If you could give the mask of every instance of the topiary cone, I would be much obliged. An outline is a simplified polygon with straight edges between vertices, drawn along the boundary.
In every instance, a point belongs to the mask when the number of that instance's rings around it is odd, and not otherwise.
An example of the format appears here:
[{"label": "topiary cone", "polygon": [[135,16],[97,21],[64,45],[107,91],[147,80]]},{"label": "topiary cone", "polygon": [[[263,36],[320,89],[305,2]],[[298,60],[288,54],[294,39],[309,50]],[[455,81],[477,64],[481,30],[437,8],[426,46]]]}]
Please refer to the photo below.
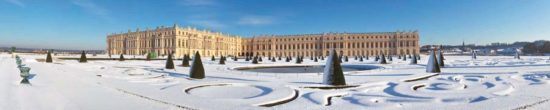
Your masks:
[{"label": "topiary cone", "polygon": [[200,54],[197,52],[196,52],[193,59],[193,62],[190,69],[190,77],[196,79],[201,79],[205,78],[205,73],[201,58]]},{"label": "topiary cone", "polygon": [[46,63],[52,63],[53,61],[51,54],[51,51],[48,51],[47,54]]},{"label": "topiary cone", "polygon": [[331,49],[330,54],[325,65],[323,79],[323,84],[332,85],[346,85],[346,83],[342,68],[339,61],[338,56],[335,49]]},{"label": "topiary cone", "polygon": [[83,52],[82,50],[81,58],[80,56],[79,62],[82,63],[86,63],[87,61],[86,55],[84,50]]},{"label": "topiary cone", "polygon": [[120,54],[119,62],[120,61],[124,61],[125,59],[123,55],[124,54]]},{"label": "topiary cone", "polygon": [[188,55],[184,55],[184,56],[182,60],[182,66],[185,67],[189,67],[190,65],[189,66],[189,61],[190,59]]},{"label": "topiary cone", "polygon": [[168,56],[165,67],[167,69],[174,69],[175,68],[174,65],[172,57],[172,56],[171,52],[169,55],[168,53]]},{"label": "topiary cone", "polygon": [[438,64],[436,56],[434,51],[435,51],[434,49],[432,52],[431,50],[430,56],[428,62],[428,64],[426,66],[426,72],[431,73],[438,73],[442,72],[440,70],[439,64]]}]

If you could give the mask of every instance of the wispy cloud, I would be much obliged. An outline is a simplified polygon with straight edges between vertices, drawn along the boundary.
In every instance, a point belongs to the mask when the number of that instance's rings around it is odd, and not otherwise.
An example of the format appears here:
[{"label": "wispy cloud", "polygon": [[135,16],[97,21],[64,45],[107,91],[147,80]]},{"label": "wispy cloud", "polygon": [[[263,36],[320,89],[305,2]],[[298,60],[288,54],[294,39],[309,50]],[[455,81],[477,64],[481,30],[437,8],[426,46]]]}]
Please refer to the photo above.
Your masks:
[{"label": "wispy cloud", "polygon": [[20,0],[5,0],[10,3],[11,3],[20,7],[25,7],[25,4]]},{"label": "wispy cloud", "polygon": [[196,25],[207,28],[218,29],[224,28],[228,26],[227,25],[216,20],[193,20],[189,21],[191,24]]},{"label": "wispy cloud", "polygon": [[238,24],[243,25],[264,25],[273,24],[274,22],[274,18],[270,16],[244,16],[239,19]]},{"label": "wispy cloud", "polygon": [[183,0],[179,3],[186,6],[213,6],[219,4],[216,1],[212,0]]},{"label": "wispy cloud", "polygon": [[74,0],[72,3],[77,6],[78,6],[91,13],[97,16],[110,22],[114,22],[114,19],[109,15],[110,11],[106,9],[105,8],[98,5],[90,0]]}]

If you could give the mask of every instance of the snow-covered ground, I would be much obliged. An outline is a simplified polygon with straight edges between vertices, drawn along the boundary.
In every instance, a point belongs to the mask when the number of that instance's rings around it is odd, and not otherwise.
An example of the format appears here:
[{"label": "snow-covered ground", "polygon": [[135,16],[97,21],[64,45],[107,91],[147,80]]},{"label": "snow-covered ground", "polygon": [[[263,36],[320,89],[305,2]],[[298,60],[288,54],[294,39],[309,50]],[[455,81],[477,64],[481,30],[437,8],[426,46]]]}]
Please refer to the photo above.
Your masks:
[{"label": "snow-covered ground", "polygon": [[[210,56],[202,59],[206,72],[206,79],[192,79],[188,78],[189,67],[177,66],[175,70],[164,70],[165,61],[160,60],[152,61],[137,61],[133,60],[119,61],[96,61],[90,60],[86,63],[79,63],[75,60],[56,60],[52,63],[39,62],[35,59],[44,59],[46,55],[20,54],[24,64],[31,68],[31,74],[35,74],[30,81],[32,85],[22,85],[18,84],[21,79],[14,59],[10,54],[0,53],[0,93],[0,109],[11,110],[49,110],[53,109],[116,110],[210,109],[238,110],[247,109],[293,109],[297,110],[342,109],[411,109],[415,110],[438,109],[476,109],[480,110],[493,109],[547,109],[550,105],[550,61],[547,56],[523,56],[519,61],[511,56],[478,56],[478,60],[473,60],[468,56],[446,56],[445,65],[440,74],[425,73],[424,65],[427,61],[427,56],[423,56],[418,65],[409,65],[409,58],[406,62],[394,56],[390,64],[376,64],[372,57],[364,62],[360,62],[351,57],[348,62],[341,63],[345,66],[379,66],[380,68],[369,70],[345,72],[346,83],[351,87],[340,89],[317,89],[326,86],[322,84],[322,73],[265,73],[236,70],[236,68],[270,66],[325,65],[325,61],[313,62],[307,56],[302,64],[294,64],[294,61],[286,62],[282,60],[273,63],[265,58],[258,64],[252,64],[241,59],[236,62],[229,58],[224,65],[219,65],[217,61],[210,61]],[[181,64],[181,60],[175,60],[176,65]],[[56,57],[80,57],[76,56],[53,56]],[[429,79],[418,80],[414,79],[426,77]],[[104,54],[94,57],[108,57]],[[134,56],[124,56],[129,59]]]}]

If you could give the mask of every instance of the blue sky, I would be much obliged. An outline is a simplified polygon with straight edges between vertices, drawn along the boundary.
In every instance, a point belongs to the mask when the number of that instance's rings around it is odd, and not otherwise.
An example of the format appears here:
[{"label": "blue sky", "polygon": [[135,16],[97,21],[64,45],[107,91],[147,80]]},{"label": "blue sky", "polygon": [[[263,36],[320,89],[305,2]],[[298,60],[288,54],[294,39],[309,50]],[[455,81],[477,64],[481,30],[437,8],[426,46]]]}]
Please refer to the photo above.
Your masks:
[{"label": "blue sky", "polygon": [[543,39],[550,40],[550,0],[1,0],[0,5],[0,46],[10,46],[44,48],[75,49],[106,49],[105,40],[107,33],[122,32],[135,29],[154,28],[161,25],[170,26],[176,23],[182,26],[191,26],[247,37],[265,34],[300,34],[330,32],[388,32],[400,30],[419,30],[421,37],[421,44],[461,44],[463,39],[468,43],[484,44],[496,42],[530,41]]}]

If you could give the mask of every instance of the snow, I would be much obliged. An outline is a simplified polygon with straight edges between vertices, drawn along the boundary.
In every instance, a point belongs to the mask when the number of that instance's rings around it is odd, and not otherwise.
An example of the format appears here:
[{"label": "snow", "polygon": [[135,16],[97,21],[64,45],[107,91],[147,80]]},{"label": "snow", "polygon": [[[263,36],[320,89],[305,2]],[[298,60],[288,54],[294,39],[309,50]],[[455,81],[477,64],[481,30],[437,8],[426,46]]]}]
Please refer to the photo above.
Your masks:
[{"label": "snow", "polygon": [[[468,56],[445,56],[445,67],[441,68],[441,73],[426,73],[425,68],[428,56],[422,55],[417,64],[412,64],[408,61],[396,60],[388,61],[389,64],[379,64],[372,59],[361,62],[351,59],[347,62],[343,62],[341,66],[377,66],[382,68],[358,71],[344,72],[347,84],[356,86],[338,89],[320,89],[307,87],[323,87],[323,75],[319,73],[262,73],[242,71],[238,68],[250,68],[272,66],[302,66],[307,65],[316,66],[326,64],[326,60],[320,60],[316,62],[306,58],[302,64],[280,60],[273,62],[265,60],[256,64],[246,63],[242,57],[237,61],[228,60],[225,65],[219,65],[217,61],[209,61],[210,57],[203,57],[206,79],[189,79],[189,67],[176,66],[174,70],[164,69],[165,61],[160,60],[148,61],[133,60],[119,61],[111,60],[107,61],[91,60],[87,63],[79,63],[75,60],[60,60],[55,58],[64,57],[72,57],[77,58],[81,55],[61,56],[53,56],[55,63],[45,63],[40,60],[45,58],[46,54],[19,54],[23,59],[23,64],[31,68],[31,74],[36,75],[30,79],[31,85],[18,84],[21,79],[14,59],[8,53],[0,53],[0,92],[0,109],[11,110],[25,110],[78,109],[88,110],[107,109],[155,110],[178,109],[292,109],[296,110],[311,109],[409,109],[414,110],[421,109],[425,110],[440,109],[452,110],[457,109],[482,110],[491,109],[545,109],[550,106],[550,96],[547,92],[550,88],[550,61],[547,56],[521,56],[521,59],[514,59],[514,56],[477,56],[476,60]],[[88,56],[88,58],[106,58],[108,55]],[[174,64],[179,65],[182,60],[176,60]],[[140,59],[145,56],[135,56]]]}]

